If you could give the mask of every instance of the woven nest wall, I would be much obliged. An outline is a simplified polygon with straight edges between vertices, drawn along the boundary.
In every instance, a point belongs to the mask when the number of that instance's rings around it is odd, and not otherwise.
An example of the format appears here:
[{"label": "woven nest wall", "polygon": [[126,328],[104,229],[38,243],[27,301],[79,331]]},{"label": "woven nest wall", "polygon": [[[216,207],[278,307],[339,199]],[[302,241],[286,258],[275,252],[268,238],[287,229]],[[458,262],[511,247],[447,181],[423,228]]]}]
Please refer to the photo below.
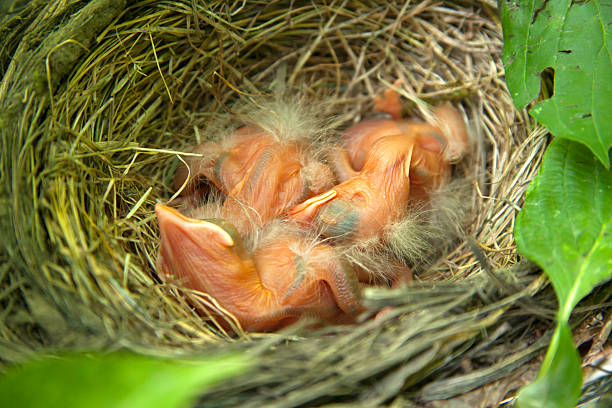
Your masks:
[{"label": "woven nest wall", "polygon": [[[441,399],[452,398],[451,406],[497,404],[536,374],[528,364],[547,346],[556,306],[554,295],[535,266],[518,258],[511,230],[527,185],[536,172],[547,141],[547,133],[514,108],[504,82],[501,29],[494,1],[414,2],[337,1],[217,2],[171,1],[58,1],[32,1],[5,17],[0,30],[5,40],[0,51],[0,130],[2,134],[2,241],[0,354],[6,363],[18,361],[39,350],[74,348],[127,347],[163,356],[205,351],[248,350],[256,363],[255,373],[218,386],[199,403],[203,406],[387,405],[441,406]],[[464,199],[474,204],[464,238],[404,288],[368,290],[363,297],[372,315],[385,306],[394,306],[393,311],[359,325],[310,329],[297,325],[280,334],[231,335],[196,313],[185,298],[197,299],[186,290],[181,297],[175,285],[162,283],[154,273],[159,235],[153,207],[173,195],[170,186],[179,153],[198,142],[198,131],[219,118],[231,118],[232,106],[241,99],[270,93],[273,80],[284,70],[286,86],[321,104],[322,115],[333,119],[331,127],[340,130],[372,110],[373,98],[398,78],[403,81],[402,96],[412,115],[424,117],[427,105],[449,100],[469,118],[474,151],[461,165],[471,186]],[[585,361],[606,342],[601,330],[610,289],[600,289],[582,303],[574,320]]]}]

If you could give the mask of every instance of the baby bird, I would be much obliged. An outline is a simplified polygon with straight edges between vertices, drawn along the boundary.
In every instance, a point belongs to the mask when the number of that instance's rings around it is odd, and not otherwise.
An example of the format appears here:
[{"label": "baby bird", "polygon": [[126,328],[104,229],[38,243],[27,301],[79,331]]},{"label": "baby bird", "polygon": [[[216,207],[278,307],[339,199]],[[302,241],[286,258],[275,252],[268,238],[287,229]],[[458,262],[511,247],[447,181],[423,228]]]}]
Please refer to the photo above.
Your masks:
[{"label": "baby bird", "polygon": [[[186,287],[207,293],[236,318],[246,331],[265,331],[278,329],[295,322],[303,316],[314,316],[330,322],[352,322],[362,310],[358,288],[362,283],[399,282],[412,275],[403,257],[405,252],[388,231],[395,227],[395,235],[409,236],[420,241],[423,235],[413,234],[408,212],[412,201],[426,202],[432,192],[445,184],[450,176],[450,165],[467,151],[467,132],[462,116],[449,104],[434,108],[435,124],[402,120],[398,94],[387,90],[384,98],[377,100],[376,109],[391,113],[391,119],[366,120],[346,129],[339,147],[330,149],[317,147],[317,151],[330,150],[328,160],[334,171],[314,153],[320,131],[301,115],[299,105],[278,105],[273,109],[261,110],[241,121],[245,125],[215,140],[206,141],[193,149],[201,157],[190,157],[175,175],[174,188],[182,190],[184,214],[161,204],[155,206],[161,236],[157,271],[164,280],[177,279]],[[202,179],[216,188],[220,194],[207,197],[201,183]],[[403,245],[412,249],[419,245]],[[380,274],[372,279],[372,271]]]},{"label": "baby bird", "polygon": [[[386,119],[365,120],[347,129],[344,134],[343,147],[335,151],[332,159],[340,183],[328,191],[303,202],[289,210],[289,217],[300,222],[313,225],[323,235],[345,245],[355,245],[366,241],[370,246],[379,247],[384,244],[385,235],[390,226],[397,224],[407,215],[410,202],[426,202],[430,193],[445,184],[450,176],[450,163],[459,159],[466,152],[468,143],[466,125],[458,112],[447,103],[434,109],[437,125],[398,119]],[[383,109],[391,111],[392,115],[398,115],[400,111],[394,104],[390,94],[386,92],[386,103],[382,105]]]},{"label": "baby bird", "polygon": [[452,133],[445,133],[440,127],[403,120],[368,120],[359,123],[345,131],[345,148],[335,152],[334,163],[338,177],[342,182],[323,194],[314,197],[292,208],[289,212],[295,219],[312,220],[323,228],[325,236],[365,238],[380,234],[384,226],[402,217],[405,213],[408,200],[426,200],[428,192],[442,186],[449,179],[450,161],[458,158],[465,152],[467,144],[467,132],[463,120],[457,111],[449,105],[441,105],[434,112],[438,121],[451,121]]},{"label": "baby bird", "polygon": [[203,178],[214,185],[225,197],[223,218],[231,219],[241,233],[248,233],[250,227],[260,227],[283,214],[286,210],[299,202],[329,189],[335,181],[332,171],[313,154],[306,137],[300,136],[300,131],[296,129],[293,134],[291,126],[267,126],[266,130],[259,124],[249,124],[236,130],[219,141],[207,141],[195,147],[193,153],[199,153],[203,157],[190,157],[187,162],[187,166],[181,166],[175,175],[174,186],[177,190],[185,184],[184,194],[193,210],[202,204],[192,198],[200,196],[197,181]]},{"label": "baby bird", "polygon": [[287,226],[270,231],[255,248],[249,251],[238,233],[231,223],[220,219],[199,220],[186,217],[175,210],[158,203],[155,208],[161,232],[161,240],[158,259],[158,271],[164,280],[173,275],[186,286],[209,294],[215,298],[221,306],[234,315],[246,331],[261,331],[278,329],[299,320],[301,316],[310,315],[334,322],[350,322],[362,309],[359,298],[359,289],[355,273],[347,262],[343,261],[330,245],[308,240],[303,232]]}]

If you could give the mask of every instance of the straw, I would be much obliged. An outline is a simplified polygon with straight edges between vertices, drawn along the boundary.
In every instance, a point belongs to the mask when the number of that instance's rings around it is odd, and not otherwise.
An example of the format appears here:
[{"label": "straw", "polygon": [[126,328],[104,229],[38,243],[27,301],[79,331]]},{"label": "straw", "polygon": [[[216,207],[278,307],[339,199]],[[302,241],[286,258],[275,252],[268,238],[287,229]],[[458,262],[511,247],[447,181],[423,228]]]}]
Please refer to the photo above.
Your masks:
[{"label": "straw", "polygon": [[[200,2],[184,0],[126,2],[117,0],[21,2],[0,20],[0,62],[1,212],[0,237],[0,358],[5,363],[22,361],[38,351],[125,347],[149,354],[171,356],[235,349],[251,354],[258,370],[217,386],[198,406],[284,407],[305,406],[455,406],[463,397],[494,406],[507,399],[536,372],[530,367],[543,352],[553,323],[556,300],[541,271],[518,256],[512,230],[528,184],[535,175],[548,140],[547,131],[531,122],[526,112],[516,110],[505,86],[501,55],[502,37],[494,1],[403,2],[350,1]],[[372,289],[363,294],[370,318],[356,326],[322,327],[304,322],[278,334],[242,334],[233,319],[208,295],[186,290],[177,282],[162,283],[155,271],[159,234],[153,206],[172,197],[171,182],[180,154],[199,142],[200,130],[224,120],[231,122],[233,109],[246,100],[274,93],[274,82],[284,75],[287,88],[319,107],[337,131],[370,114],[374,98],[400,78],[406,116],[423,117],[428,107],[449,100],[470,122],[472,153],[455,168],[468,186],[461,199],[470,209],[461,236],[417,272],[414,283],[402,289]],[[610,289],[599,288],[575,314],[573,324],[587,351],[601,348],[608,338],[583,327],[594,315],[608,316]],[[218,312],[206,316],[195,312],[196,302]]]}]

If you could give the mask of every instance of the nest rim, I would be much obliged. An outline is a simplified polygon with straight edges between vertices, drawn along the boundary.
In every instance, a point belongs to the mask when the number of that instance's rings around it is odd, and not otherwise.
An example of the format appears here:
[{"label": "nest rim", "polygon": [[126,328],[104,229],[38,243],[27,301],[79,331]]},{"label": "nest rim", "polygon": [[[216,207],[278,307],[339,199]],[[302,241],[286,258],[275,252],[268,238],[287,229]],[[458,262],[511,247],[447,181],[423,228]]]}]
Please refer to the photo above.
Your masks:
[{"label": "nest rim", "polygon": [[[168,163],[200,140],[198,130],[215,116],[229,117],[233,101],[266,93],[276,74],[286,65],[287,87],[299,87],[311,100],[333,99],[320,107],[333,118],[329,127],[338,128],[360,119],[370,109],[373,97],[399,77],[405,85],[402,94],[419,116],[427,117],[427,105],[446,100],[454,101],[469,119],[476,147],[473,167],[467,168],[477,209],[468,233],[474,240],[460,243],[442,261],[420,274],[413,291],[374,291],[366,296],[375,308],[398,303],[434,282],[458,284],[491,279],[492,270],[520,286],[519,291],[552,299],[532,265],[514,279],[509,272],[522,268],[511,231],[528,182],[534,177],[547,142],[547,131],[532,124],[526,112],[516,110],[505,86],[501,54],[502,38],[494,4],[468,0],[442,4],[427,2],[350,9],[351,2],[327,5],[305,4],[284,10],[276,3],[256,12],[251,3],[195,5],[185,1],[158,2],[149,0],[127,6],[120,1],[100,0],[89,4],[115,8],[108,27],[87,41],[60,42],[44,54],[41,81],[16,62],[3,64],[0,105],[20,112],[16,125],[6,126],[4,137],[15,162],[4,157],[2,167],[18,181],[5,181],[8,190],[24,192],[24,200],[6,199],[13,225],[4,243],[8,253],[18,254],[2,277],[18,283],[9,313],[21,308],[43,329],[38,341],[26,340],[31,326],[7,341],[33,351],[46,344],[59,348],[90,344],[91,332],[103,336],[105,345],[118,343],[164,356],[197,352],[217,344],[252,344],[253,349],[278,342],[279,335],[245,334],[234,323],[237,339],[220,324],[202,325],[202,318],[188,303],[195,301],[222,311],[211,296],[195,293],[171,283],[163,284],[154,273],[158,235],[153,209],[157,200],[171,197],[170,182],[174,169]],[[35,12],[52,22],[66,21],[74,10],[58,1],[43,5],[35,3],[21,13]],[[81,49],[74,66],[61,77],[62,61],[50,57],[63,48]],[[34,60],[47,43],[41,38],[39,48],[14,47],[13,61]],[[339,336],[339,344],[364,332],[364,328],[323,328]],[[385,330],[402,330],[401,319],[381,322]],[[48,316],[36,312],[36,305],[50,305],[58,311]],[[504,326],[484,313],[480,318],[491,321],[487,328]],[[297,339],[304,333],[298,327],[284,334]],[[35,238],[25,244],[16,239],[29,233]],[[61,339],[70,327],[79,335]],[[29,154],[42,162],[23,160]],[[548,311],[536,315],[549,319]],[[403,313],[417,313],[407,306]],[[432,368],[426,376],[440,372]]]}]

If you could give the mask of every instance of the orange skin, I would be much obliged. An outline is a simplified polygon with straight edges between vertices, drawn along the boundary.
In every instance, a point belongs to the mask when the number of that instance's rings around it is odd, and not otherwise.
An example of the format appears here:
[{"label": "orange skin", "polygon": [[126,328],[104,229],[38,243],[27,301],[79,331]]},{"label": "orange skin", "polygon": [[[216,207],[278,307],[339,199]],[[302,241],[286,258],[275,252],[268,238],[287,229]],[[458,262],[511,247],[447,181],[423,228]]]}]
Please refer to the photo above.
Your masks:
[{"label": "orange skin", "polygon": [[[300,144],[295,141],[279,142],[269,133],[255,126],[245,126],[232,133],[227,139],[230,149],[225,151],[219,144],[212,142],[205,142],[195,148],[194,152],[204,154],[202,158],[191,159],[188,163],[192,176],[186,188],[187,195],[196,193],[194,180],[202,176],[209,180],[229,198],[225,200],[223,211],[224,218],[232,219],[242,232],[248,232],[253,223],[246,222],[249,216],[261,226],[284,213],[286,209],[298,202],[318,193],[332,185],[333,176],[325,164],[307,158]],[[187,178],[187,167],[181,166],[175,176],[174,185],[176,189],[180,188]],[[308,170],[315,183],[309,183],[305,174]]]},{"label": "orange skin", "polygon": [[338,238],[365,239],[381,235],[385,226],[404,217],[407,209],[406,205],[409,199],[426,199],[428,189],[439,186],[448,175],[448,164],[440,159],[440,144],[433,137],[413,135],[408,133],[377,137],[369,148],[362,167],[354,166],[349,154],[343,165],[351,171],[353,175],[327,192],[304,202],[289,211],[290,217],[303,222],[314,222],[325,236]]},{"label": "orange skin", "polygon": [[[381,243],[385,227],[406,217],[409,200],[427,201],[430,192],[444,184],[450,176],[450,162],[461,157],[467,149],[467,131],[462,118],[454,108],[447,104],[436,107],[434,113],[440,126],[398,119],[401,109],[396,104],[400,102],[395,93],[386,92],[383,100],[377,101],[377,109],[387,111],[394,119],[383,119],[362,121],[346,130],[344,136],[344,147],[332,153],[332,161],[340,183],[328,191],[303,202],[288,211],[288,217],[306,224],[313,224],[323,236],[340,240],[372,240]],[[412,279],[411,269],[392,259],[394,272],[388,276],[395,285]],[[360,282],[376,282],[376,278],[357,268]]]},{"label": "orange skin", "polygon": [[359,238],[367,238],[381,233],[385,225],[403,216],[402,205],[397,205],[408,200],[410,190],[409,167],[414,148],[414,142],[406,142],[404,135],[382,137],[374,143],[359,173],[333,188],[336,193],[336,197],[321,206],[314,220],[322,230],[324,236]]},{"label": "orange skin", "polygon": [[[405,143],[404,149],[409,148],[413,149],[409,165],[412,171],[409,176],[413,185],[412,189],[411,198],[423,200],[427,198],[426,191],[439,187],[447,177],[450,166],[448,162],[442,159],[442,144],[444,140],[439,128],[425,123],[421,123],[404,120],[387,120],[381,119],[363,121],[351,127],[345,131],[345,149],[337,150],[332,161],[337,175],[340,181],[345,181],[358,175],[363,169],[366,161],[371,155],[371,151],[379,140],[392,136],[401,136],[401,140],[395,142],[397,146]],[[378,157],[371,167],[386,167],[387,158]]]},{"label": "orange skin", "polygon": [[332,153],[332,161],[340,183],[331,190],[307,200],[289,210],[289,216],[304,223],[314,222],[322,230],[322,234],[329,237],[354,239],[380,237],[386,225],[399,220],[406,214],[408,200],[427,200],[429,192],[443,185],[450,176],[450,162],[459,159],[467,149],[467,130],[463,119],[454,107],[448,104],[443,104],[435,108],[433,112],[439,126],[400,119],[401,109],[398,93],[387,89],[383,98],[377,98],[375,109],[389,113],[393,119],[365,120],[347,129],[344,134],[343,147]]},{"label": "orange skin", "polygon": [[157,204],[156,211],[160,227],[161,239],[157,268],[163,280],[173,276],[187,287],[207,293],[214,297],[222,307],[233,314],[247,331],[261,331],[277,329],[297,321],[303,315],[317,316],[329,321],[352,321],[362,309],[359,299],[359,291],[355,272],[337,256],[330,245],[320,244],[306,249],[308,257],[300,256],[300,248],[307,247],[301,236],[289,233],[264,245],[251,255],[247,253],[237,232],[228,222],[221,220],[198,220],[189,218],[168,207]]},{"label": "orange skin", "polygon": [[[403,132],[410,130],[405,126],[416,125],[424,126],[424,128],[418,129],[411,129],[416,133],[429,133],[437,139],[444,147],[442,153],[443,159],[451,163],[458,161],[466,152],[468,148],[468,137],[466,124],[457,110],[449,103],[444,103],[439,105],[434,108],[433,113],[437,123],[437,127],[432,126],[424,123],[412,122],[400,119],[402,110],[401,101],[398,92],[393,89],[388,89],[384,91],[382,98],[378,96],[374,98],[375,104],[373,108],[374,111],[384,112],[390,115],[392,120],[389,122],[394,122],[400,127]],[[359,129],[363,124],[371,121],[363,121],[348,129],[346,133],[349,144],[359,136],[355,133],[360,133]],[[392,84],[396,87],[400,87],[403,82],[399,79]],[[381,128],[374,132],[380,136],[384,136]]]},{"label": "orange skin", "polygon": [[[389,114],[393,120],[401,120],[401,110],[402,112],[401,101],[399,95],[394,89],[386,89],[384,92],[382,97],[378,96],[374,98],[375,104],[373,108],[374,111],[385,112]],[[401,86],[402,81],[398,79],[395,81],[394,86],[398,87]]]},{"label": "orange skin", "polygon": [[[329,190],[333,177],[326,165],[308,160],[299,142],[279,142],[270,134],[255,126],[244,126],[226,138],[228,149],[210,141],[197,146],[194,152],[203,154],[203,158],[189,159],[188,165],[192,176],[186,186],[187,197],[197,196],[196,178],[205,176],[226,196],[222,216],[231,220],[241,232],[249,232],[253,225],[246,220],[245,206],[258,213],[260,227],[283,214],[299,222],[315,224],[323,236],[339,239],[381,239],[385,227],[405,216],[409,199],[427,200],[429,191],[442,185],[449,176],[450,163],[463,155],[467,146],[465,124],[456,110],[448,105],[439,106],[433,111],[438,120],[437,126],[402,120],[398,94],[388,90],[383,98],[377,99],[375,109],[390,113],[393,119],[363,121],[346,130],[344,137],[344,146],[332,153],[331,160],[341,183]],[[262,331],[278,329],[299,320],[302,315],[312,315],[331,322],[351,322],[362,309],[357,281],[375,283],[364,271],[354,269],[339,257],[330,244],[309,244],[296,232],[286,232],[265,243],[252,254],[247,253],[235,227],[222,219],[199,220],[186,217],[174,210],[158,204],[156,208],[161,234],[158,262],[159,275],[166,280],[173,276],[187,287],[210,294],[225,309],[234,315],[246,331]],[[411,279],[410,269],[398,261],[391,260],[395,272],[391,279],[395,284]],[[181,167],[175,177],[175,188],[180,188],[187,179],[188,167]]]}]

